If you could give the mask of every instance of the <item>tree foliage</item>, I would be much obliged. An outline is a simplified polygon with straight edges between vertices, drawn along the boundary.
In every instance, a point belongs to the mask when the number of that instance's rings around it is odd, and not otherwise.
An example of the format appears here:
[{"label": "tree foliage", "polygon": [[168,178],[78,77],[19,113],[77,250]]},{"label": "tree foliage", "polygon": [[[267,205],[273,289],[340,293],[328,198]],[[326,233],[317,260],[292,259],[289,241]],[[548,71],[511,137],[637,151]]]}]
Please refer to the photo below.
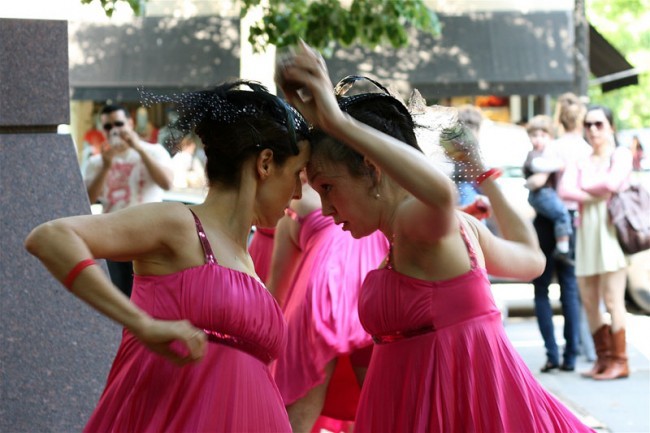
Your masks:
[{"label": "tree foliage", "polygon": [[588,21],[614,46],[621,51],[630,63],[641,71],[638,85],[625,87],[605,93],[601,91],[600,86],[590,88],[589,95],[592,102],[607,106],[612,109],[616,116],[617,127],[621,129],[650,127],[650,105],[647,100],[650,93],[650,0],[592,0],[586,3]]},{"label": "tree foliage", "polygon": [[[337,43],[345,47],[355,43],[372,48],[381,45],[388,44],[394,47],[405,47],[408,43],[407,27],[411,26],[434,35],[440,33],[440,24],[436,14],[425,6],[422,0],[352,0],[344,3],[338,0],[240,0],[242,17],[254,7],[261,7],[263,11],[261,20],[251,27],[249,41],[256,52],[264,51],[268,45],[274,45],[280,48],[293,45],[302,39],[328,56]],[[107,16],[112,16],[118,2],[127,2],[137,16],[142,12],[141,4],[147,0],[80,0],[85,4],[99,2]]]},{"label": "tree foliage", "polygon": [[389,44],[394,47],[405,47],[408,43],[407,25],[411,25],[421,30],[435,35],[440,32],[440,25],[436,14],[425,6],[422,0],[352,0],[347,7],[339,0],[268,0],[264,2],[260,0],[243,0],[242,15],[250,8],[265,3],[263,19],[251,28],[250,40],[255,50],[264,50],[267,45],[271,44],[281,47],[294,45],[300,38],[326,54],[330,53],[336,43],[346,46],[356,43],[372,48],[384,44]]},{"label": "tree foliage", "polygon": [[142,0],[81,0],[81,4],[87,4],[94,3],[95,1],[99,2],[106,15],[109,17],[111,17],[115,11],[117,2],[123,2],[128,3],[131,8],[136,15],[140,15],[142,11],[141,6]]}]

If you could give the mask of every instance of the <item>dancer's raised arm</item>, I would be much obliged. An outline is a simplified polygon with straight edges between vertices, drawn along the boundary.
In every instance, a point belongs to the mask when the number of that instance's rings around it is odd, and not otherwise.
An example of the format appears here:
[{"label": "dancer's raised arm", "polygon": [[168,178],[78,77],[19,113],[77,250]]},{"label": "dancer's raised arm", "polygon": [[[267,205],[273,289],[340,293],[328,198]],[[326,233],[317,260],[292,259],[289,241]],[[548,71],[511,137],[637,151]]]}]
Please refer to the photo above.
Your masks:
[{"label": "dancer's raised arm", "polygon": [[279,65],[276,80],[287,98],[314,126],[368,158],[367,164],[375,170],[378,176],[383,172],[416,198],[418,203],[415,207],[425,205],[431,210],[417,209],[415,213],[430,221],[434,221],[431,226],[441,229],[431,232],[436,237],[447,232],[453,219],[456,194],[453,182],[442,172],[435,167],[422,153],[399,140],[359,121],[341,110],[337,102],[324,60],[320,55],[302,41],[295,55],[286,59]]}]

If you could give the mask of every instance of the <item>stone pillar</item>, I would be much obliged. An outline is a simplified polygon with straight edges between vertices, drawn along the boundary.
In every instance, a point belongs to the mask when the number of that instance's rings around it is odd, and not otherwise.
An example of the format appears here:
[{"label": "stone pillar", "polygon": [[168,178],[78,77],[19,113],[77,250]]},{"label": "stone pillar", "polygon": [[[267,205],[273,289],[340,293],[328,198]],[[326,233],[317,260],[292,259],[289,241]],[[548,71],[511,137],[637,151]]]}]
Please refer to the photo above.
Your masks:
[{"label": "stone pillar", "polygon": [[0,318],[0,432],[81,432],[100,395],[120,338],[120,328],[100,315],[67,292],[23,246],[24,239],[33,227],[45,221],[60,217],[90,213],[90,206],[82,180],[74,145],[70,135],[57,135],[57,125],[69,123],[68,47],[67,21],[0,19]]}]

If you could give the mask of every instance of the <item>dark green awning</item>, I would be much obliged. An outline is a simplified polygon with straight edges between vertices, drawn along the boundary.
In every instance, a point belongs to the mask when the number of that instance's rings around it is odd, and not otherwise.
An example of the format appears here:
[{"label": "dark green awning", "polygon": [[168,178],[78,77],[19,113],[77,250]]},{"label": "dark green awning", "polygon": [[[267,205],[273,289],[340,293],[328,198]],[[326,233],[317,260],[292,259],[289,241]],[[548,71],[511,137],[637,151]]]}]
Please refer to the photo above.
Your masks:
[{"label": "dark green awning", "polygon": [[[554,95],[573,90],[575,70],[574,49],[574,25],[572,11],[532,12],[501,11],[473,13],[457,16],[439,14],[443,33],[436,38],[412,30],[411,44],[407,48],[371,50],[355,46],[337,50],[327,64],[333,81],[350,74],[370,75],[386,83],[405,83],[419,90],[427,100],[464,95]],[[217,17],[196,17],[187,19],[147,17],[125,24],[70,23],[70,83],[73,99],[108,100],[139,100],[138,86],[163,93],[203,88],[238,76],[240,68],[240,20]],[[593,75],[609,80],[602,85],[604,91],[639,82],[637,75],[609,78],[614,73],[634,74],[633,66],[591,26],[590,31],[590,67]]]},{"label": "dark green awning", "polygon": [[106,100],[140,100],[137,87],[142,86],[150,90],[165,93],[204,88],[239,76],[240,66],[240,20],[217,17],[197,17],[186,19],[168,17],[160,18],[147,17],[135,20],[126,24],[70,23],[70,85],[73,99]]},{"label": "dark green awning", "polygon": [[602,90],[605,92],[629,85],[634,85],[638,84],[638,73],[634,68],[617,49],[613,46],[591,25],[589,27],[589,38],[590,50],[589,59],[590,69],[593,75],[598,78],[596,81],[601,83]]}]

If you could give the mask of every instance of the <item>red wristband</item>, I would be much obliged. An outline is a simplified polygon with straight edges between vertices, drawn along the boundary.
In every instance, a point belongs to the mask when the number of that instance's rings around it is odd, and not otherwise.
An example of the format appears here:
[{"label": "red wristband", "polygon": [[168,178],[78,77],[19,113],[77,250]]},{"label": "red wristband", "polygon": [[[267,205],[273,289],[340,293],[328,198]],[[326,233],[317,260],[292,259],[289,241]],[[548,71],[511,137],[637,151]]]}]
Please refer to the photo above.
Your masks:
[{"label": "red wristband", "polygon": [[67,275],[63,281],[63,285],[69,290],[71,290],[71,286],[82,271],[87,267],[96,264],[95,260],[91,259],[84,259],[77,263]]},{"label": "red wristband", "polygon": [[499,178],[502,174],[501,170],[497,168],[492,168],[488,170],[479,175],[475,180],[476,184],[480,186],[483,182],[489,178],[495,179]]}]

